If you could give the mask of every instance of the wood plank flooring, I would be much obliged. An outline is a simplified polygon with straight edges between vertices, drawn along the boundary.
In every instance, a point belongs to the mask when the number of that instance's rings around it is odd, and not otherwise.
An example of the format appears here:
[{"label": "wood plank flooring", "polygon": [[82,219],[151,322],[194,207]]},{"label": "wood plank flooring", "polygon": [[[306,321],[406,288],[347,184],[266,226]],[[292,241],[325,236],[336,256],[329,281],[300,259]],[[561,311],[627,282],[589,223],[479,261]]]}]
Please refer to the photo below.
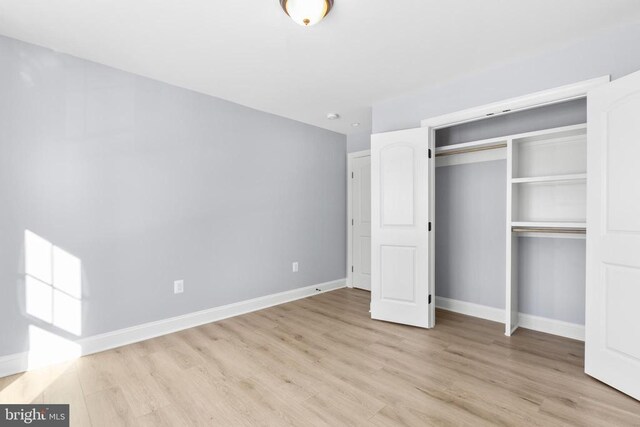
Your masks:
[{"label": "wood plank flooring", "polygon": [[71,403],[72,426],[301,425],[310,426],[372,425],[376,426],[429,425],[640,426],[640,403],[583,374],[583,343],[521,329],[512,338],[504,337],[500,324],[439,310],[436,329],[426,330],[370,320],[369,315],[369,292],[343,289],[82,358],[66,364],[0,379],[0,403]]}]

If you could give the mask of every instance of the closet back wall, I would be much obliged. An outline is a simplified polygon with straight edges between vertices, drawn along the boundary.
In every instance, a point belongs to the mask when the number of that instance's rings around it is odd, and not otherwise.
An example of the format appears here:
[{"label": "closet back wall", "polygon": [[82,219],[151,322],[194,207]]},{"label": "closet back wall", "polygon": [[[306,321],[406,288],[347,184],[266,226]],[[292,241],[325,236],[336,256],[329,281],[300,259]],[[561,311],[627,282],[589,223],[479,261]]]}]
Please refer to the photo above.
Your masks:
[{"label": "closet back wall", "polygon": [[[436,171],[436,296],[503,309],[505,305],[506,159],[439,167]],[[584,325],[585,295],[585,239],[521,237],[519,245],[519,308],[522,313]],[[465,124],[437,131],[436,136],[437,146],[454,144],[586,122],[586,103],[583,99]]]},{"label": "closet back wall", "polygon": [[[0,356],[25,351],[29,345],[28,327],[33,325],[65,338],[76,339],[75,335],[25,313],[25,230],[29,230],[82,261],[82,337],[88,336],[345,277],[346,241],[346,140],[345,136],[0,36],[0,273]],[[173,280],[185,279],[185,294],[173,294]],[[300,262],[300,273],[291,273],[292,261]]]}]

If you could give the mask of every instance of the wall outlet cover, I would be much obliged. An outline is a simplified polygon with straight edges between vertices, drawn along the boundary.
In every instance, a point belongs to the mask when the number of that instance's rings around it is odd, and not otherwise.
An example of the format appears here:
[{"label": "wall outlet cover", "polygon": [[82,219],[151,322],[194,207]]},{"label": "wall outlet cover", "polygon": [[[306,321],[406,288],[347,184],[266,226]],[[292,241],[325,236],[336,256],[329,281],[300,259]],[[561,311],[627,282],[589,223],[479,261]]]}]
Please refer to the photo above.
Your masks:
[{"label": "wall outlet cover", "polygon": [[177,280],[175,281],[174,282],[174,294],[184,293],[184,280]]}]

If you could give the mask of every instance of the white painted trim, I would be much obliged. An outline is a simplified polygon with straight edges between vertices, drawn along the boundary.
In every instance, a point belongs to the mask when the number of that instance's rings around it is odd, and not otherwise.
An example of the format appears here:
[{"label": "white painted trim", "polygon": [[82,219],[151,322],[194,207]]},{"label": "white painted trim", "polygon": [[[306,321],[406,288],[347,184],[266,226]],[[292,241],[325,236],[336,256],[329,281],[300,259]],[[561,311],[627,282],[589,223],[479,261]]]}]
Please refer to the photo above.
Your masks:
[{"label": "white painted trim", "polygon": [[[585,329],[584,325],[575,324],[558,320],[541,317],[523,313],[518,313],[519,320],[518,325],[514,327],[514,330],[519,327],[556,335],[577,340],[584,341],[585,337]],[[436,307],[445,310],[476,317],[496,322],[503,323],[505,318],[505,311],[502,309],[441,297],[436,297]]]},{"label": "white painted trim", "polygon": [[462,314],[502,323],[504,322],[504,310],[497,308],[448,298],[436,296],[436,306],[437,308]]},{"label": "white painted trim", "polygon": [[[435,272],[436,268],[435,261],[435,238],[438,227],[436,213],[436,196],[435,185],[436,181],[435,130],[432,129],[428,131],[427,145],[428,151],[431,155],[428,165],[428,220],[432,228],[429,234],[428,261],[429,276],[428,281],[428,295],[435,299],[436,295],[435,278]],[[432,329],[436,325],[435,304],[428,304],[429,318],[428,323]]]},{"label": "white painted trim", "polygon": [[519,313],[519,327],[547,333],[561,336],[581,341],[585,341],[585,326],[553,319],[545,318],[528,314]]},{"label": "white painted trim", "polygon": [[529,109],[586,97],[589,90],[606,83],[610,82],[610,76],[606,76],[587,80],[526,95],[492,103],[439,116],[422,120],[421,127],[428,127],[436,129],[497,116],[512,113]]},{"label": "white painted trim", "polygon": [[526,183],[558,182],[577,181],[586,181],[587,177],[587,173],[579,173],[575,174],[554,175],[546,176],[529,177],[521,178],[512,178],[511,182],[515,184]]},{"label": "white painted trim", "polygon": [[436,157],[440,154],[463,149],[474,148],[478,148],[498,145],[499,144],[506,144],[509,137],[505,136],[499,137],[460,143],[447,145],[435,148]]},{"label": "white painted trim", "polygon": [[507,152],[506,148],[497,148],[491,150],[463,153],[439,157],[436,157],[435,162],[435,167],[442,167],[466,164],[501,160],[505,160],[507,157]]},{"label": "white painted trim", "polygon": [[518,267],[517,258],[513,255],[518,253],[518,249],[519,241],[514,234],[511,227],[512,217],[514,213],[512,208],[514,200],[517,201],[518,193],[513,193],[513,186],[510,181],[514,171],[514,159],[513,155],[514,147],[514,143],[512,139],[508,139],[507,143],[506,192],[506,202],[505,243],[506,265],[505,274],[505,335],[510,337],[517,327],[518,301],[518,289],[517,285]]},{"label": "white painted trim", "polygon": [[356,152],[347,153],[347,234],[347,249],[346,272],[347,270],[346,287],[353,288],[352,256],[353,244],[353,229],[352,220],[353,216],[352,207],[352,185],[353,161],[354,159],[364,157],[370,157],[370,150],[364,150]]},{"label": "white painted trim", "polygon": [[[312,296],[321,293],[336,290],[345,287],[345,278],[265,296],[196,312],[122,329],[77,340],[75,343],[80,347],[80,355],[83,356],[111,349],[206,324]],[[28,362],[30,355],[28,351],[26,352],[0,357],[0,378],[29,370]]]},{"label": "white painted trim", "polygon": [[346,153],[349,160],[350,159],[361,157],[365,157],[370,156],[370,150],[362,150],[362,151]]},{"label": "white painted trim", "polygon": [[27,371],[28,365],[28,352],[24,352],[1,357],[0,360],[0,378],[11,375]]}]

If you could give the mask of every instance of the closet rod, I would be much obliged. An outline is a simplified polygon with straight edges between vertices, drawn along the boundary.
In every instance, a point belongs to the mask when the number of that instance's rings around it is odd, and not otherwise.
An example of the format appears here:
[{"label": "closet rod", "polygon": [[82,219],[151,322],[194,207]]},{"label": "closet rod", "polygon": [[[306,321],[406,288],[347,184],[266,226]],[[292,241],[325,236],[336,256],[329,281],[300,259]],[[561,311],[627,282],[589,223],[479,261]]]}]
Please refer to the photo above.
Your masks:
[{"label": "closet rod", "polygon": [[462,148],[453,150],[436,153],[436,157],[452,155],[474,152],[503,148],[507,147],[507,143],[499,143],[497,144],[475,147]]},{"label": "closet rod", "polygon": [[512,231],[518,233],[530,232],[535,233],[545,233],[568,234],[586,234],[586,228],[565,228],[543,227],[512,227]]}]

